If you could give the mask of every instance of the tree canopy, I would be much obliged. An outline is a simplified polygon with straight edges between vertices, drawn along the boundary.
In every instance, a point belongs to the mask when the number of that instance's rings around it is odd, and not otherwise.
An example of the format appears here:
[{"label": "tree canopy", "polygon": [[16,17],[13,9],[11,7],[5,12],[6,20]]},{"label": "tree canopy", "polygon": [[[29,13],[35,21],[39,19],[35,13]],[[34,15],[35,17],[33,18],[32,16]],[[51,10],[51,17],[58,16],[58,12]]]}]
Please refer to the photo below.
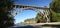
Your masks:
[{"label": "tree canopy", "polygon": [[13,1],[15,0],[0,0],[0,28],[3,28],[8,27],[14,25],[14,18],[12,16],[8,16],[11,15],[10,9],[11,10],[14,8],[10,6],[13,5]]},{"label": "tree canopy", "polygon": [[60,0],[53,0],[50,4],[50,8],[54,11],[58,13],[60,12]]},{"label": "tree canopy", "polygon": [[59,22],[60,20],[60,0],[53,0],[50,4],[50,5],[51,17],[52,17],[51,20],[53,22]]}]

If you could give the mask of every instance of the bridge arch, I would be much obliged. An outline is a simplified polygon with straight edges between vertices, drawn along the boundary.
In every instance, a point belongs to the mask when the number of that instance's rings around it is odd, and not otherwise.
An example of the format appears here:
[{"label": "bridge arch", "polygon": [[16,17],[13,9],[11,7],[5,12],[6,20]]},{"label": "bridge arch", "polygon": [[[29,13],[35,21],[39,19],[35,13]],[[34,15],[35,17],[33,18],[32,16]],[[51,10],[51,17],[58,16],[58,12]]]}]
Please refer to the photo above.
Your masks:
[{"label": "bridge arch", "polygon": [[[22,10],[22,8],[19,8],[17,11],[19,11],[19,13],[17,13],[16,11],[15,16],[18,15],[18,14],[23,12],[24,13],[24,11],[28,11],[29,10],[35,11],[36,13],[38,13],[38,10],[32,9],[32,8],[30,9],[30,8],[27,8]],[[32,18],[30,15],[27,15],[30,16]],[[27,18],[29,18],[28,16]],[[42,14],[41,12],[40,13]],[[34,18],[34,15],[33,18]],[[24,15],[26,15],[24,14]],[[35,16],[37,16],[35,15]],[[21,10],[20,9],[21,9]],[[20,11],[19,10],[20,10]],[[22,11],[21,11],[22,10]],[[20,11],[21,11],[21,12]],[[17,13],[17,14],[16,14]],[[28,13],[27,13],[28,14]],[[33,14],[33,13],[32,13]],[[14,15],[14,14],[13,14]]]},{"label": "bridge arch", "polygon": [[[34,6],[30,6],[18,5],[15,5],[11,7],[14,7],[15,11],[16,9],[17,8],[21,8],[19,10],[21,11],[18,11],[18,12],[22,12],[24,10],[30,10],[28,9],[36,11],[40,13],[41,13],[40,10],[44,10],[43,13],[43,18],[46,18],[48,23],[50,20],[51,19],[47,16],[50,14],[49,9],[50,8],[40,7]],[[17,10],[13,15],[13,16],[17,14],[17,13]],[[13,12],[14,12],[14,11],[13,10]]]},{"label": "bridge arch", "polygon": [[[15,7],[13,12],[12,10],[13,14],[13,16],[17,15],[19,13],[24,11],[25,10],[33,10],[34,11],[42,14],[43,12],[44,11],[40,9],[30,8],[19,8],[18,11]],[[14,12],[15,12],[15,13],[14,14]]]}]

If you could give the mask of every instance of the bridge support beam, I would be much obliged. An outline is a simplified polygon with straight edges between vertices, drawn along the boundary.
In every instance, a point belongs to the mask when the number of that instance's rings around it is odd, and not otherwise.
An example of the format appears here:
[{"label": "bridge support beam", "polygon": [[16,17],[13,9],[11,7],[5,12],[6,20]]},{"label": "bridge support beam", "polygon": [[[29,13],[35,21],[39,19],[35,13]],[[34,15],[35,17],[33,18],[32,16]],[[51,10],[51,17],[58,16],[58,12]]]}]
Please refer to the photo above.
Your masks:
[{"label": "bridge support beam", "polygon": [[47,10],[42,11],[44,12],[44,14],[43,18],[46,19],[46,23],[50,22],[50,12],[51,11]]}]

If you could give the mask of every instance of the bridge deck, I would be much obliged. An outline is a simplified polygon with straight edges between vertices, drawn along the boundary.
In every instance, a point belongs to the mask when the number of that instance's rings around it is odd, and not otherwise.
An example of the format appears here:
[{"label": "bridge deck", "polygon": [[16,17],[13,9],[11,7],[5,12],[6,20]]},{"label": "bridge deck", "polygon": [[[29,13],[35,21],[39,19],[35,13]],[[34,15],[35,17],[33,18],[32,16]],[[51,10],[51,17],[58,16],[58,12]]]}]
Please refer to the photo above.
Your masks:
[{"label": "bridge deck", "polygon": [[31,8],[42,9],[50,9],[45,7],[44,7],[32,6],[22,5],[13,5],[14,8],[16,6],[16,8]]}]

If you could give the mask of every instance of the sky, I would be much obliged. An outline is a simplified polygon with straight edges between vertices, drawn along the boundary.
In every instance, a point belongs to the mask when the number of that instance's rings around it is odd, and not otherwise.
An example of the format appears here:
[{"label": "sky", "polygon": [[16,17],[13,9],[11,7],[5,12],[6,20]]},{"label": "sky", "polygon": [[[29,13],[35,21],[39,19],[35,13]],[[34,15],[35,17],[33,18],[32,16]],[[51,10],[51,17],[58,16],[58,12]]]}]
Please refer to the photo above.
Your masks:
[{"label": "sky", "polygon": [[[49,3],[53,0],[18,0],[13,3],[18,4],[25,5],[34,6],[38,6],[42,7],[45,6],[49,7]],[[33,18],[36,17],[37,14],[38,13],[32,10],[25,10],[19,13],[14,17],[15,21],[15,23],[23,22],[25,19]]]}]

